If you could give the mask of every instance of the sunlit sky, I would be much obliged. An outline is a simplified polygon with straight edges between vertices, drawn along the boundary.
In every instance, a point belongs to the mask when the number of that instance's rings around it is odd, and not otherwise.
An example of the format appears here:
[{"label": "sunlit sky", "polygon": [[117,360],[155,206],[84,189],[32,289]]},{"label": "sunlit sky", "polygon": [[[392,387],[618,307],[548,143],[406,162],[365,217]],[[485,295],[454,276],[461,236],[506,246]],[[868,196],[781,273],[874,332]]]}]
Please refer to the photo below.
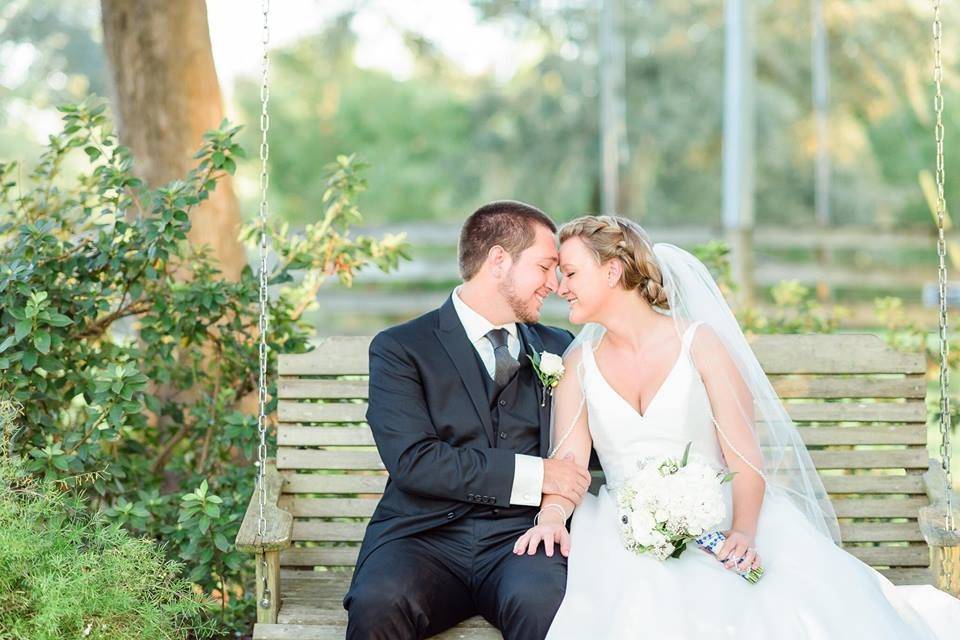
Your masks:
[{"label": "sunlit sky", "polygon": [[[360,67],[380,69],[401,80],[412,74],[414,60],[402,41],[402,31],[420,33],[468,74],[491,74],[506,81],[520,66],[536,59],[540,52],[536,44],[513,37],[500,21],[480,21],[478,13],[467,0],[273,0],[270,4],[270,49],[282,47],[319,31],[336,15],[351,7],[357,9],[352,25],[358,39],[355,61]],[[233,118],[232,98],[236,78],[243,76],[259,77],[262,52],[262,6],[260,0],[207,0],[209,28],[215,62],[228,113]],[[24,80],[41,51],[31,43],[16,45],[0,43],[0,86],[14,87]],[[59,117],[51,108],[41,113],[28,104],[9,104],[9,115],[27,125],[40,140],[59,128]],[[47,79],[52,83],[68,81],[66,75],[61,73]],[[99,11],[99,3],[91,1],[92,11]],[[4,0],[0,0],[0,12],[2,16]]]},{"label": "sunlit sky", "polygon": [[[401,31],[407,29],[423,34],[469,74],[492,72],[501,77],[509,76],[519,64],[536,53],[529,49],[530,45],[516,42],[498,22],[479,23],[477,11],[465,0],[370,0],[360,3],[343,0],[273,0],[270,9],[270,47],[282,46],[317,31],[332,17],[346,8],[356,5],[361,6],[352,25],[358,36],[357,64],[364,67],[383,69],[401,80],[412,72],[413,61],[402,40]],[[259,74],[261,51],[262,15],[259,2],[255,0],[207,0],[209,24],[215,60],[222,86],[228,95],[237,76]]]}]

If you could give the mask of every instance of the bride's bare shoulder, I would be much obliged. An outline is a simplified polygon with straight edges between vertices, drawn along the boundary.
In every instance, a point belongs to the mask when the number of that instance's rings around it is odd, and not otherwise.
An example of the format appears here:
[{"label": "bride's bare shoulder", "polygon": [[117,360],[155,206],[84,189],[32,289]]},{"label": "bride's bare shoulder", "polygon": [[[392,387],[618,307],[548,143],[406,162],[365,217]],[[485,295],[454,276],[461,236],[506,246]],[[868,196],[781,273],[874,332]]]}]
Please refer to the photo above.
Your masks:
[{"label": "bride's bare shoulder", "polygon": [[698,368],[703,372],[705,365],[716,364],[730,360],[730,355],[722,340],[710,324],[702,321],[695,329],[691,341],[691,355]]}]

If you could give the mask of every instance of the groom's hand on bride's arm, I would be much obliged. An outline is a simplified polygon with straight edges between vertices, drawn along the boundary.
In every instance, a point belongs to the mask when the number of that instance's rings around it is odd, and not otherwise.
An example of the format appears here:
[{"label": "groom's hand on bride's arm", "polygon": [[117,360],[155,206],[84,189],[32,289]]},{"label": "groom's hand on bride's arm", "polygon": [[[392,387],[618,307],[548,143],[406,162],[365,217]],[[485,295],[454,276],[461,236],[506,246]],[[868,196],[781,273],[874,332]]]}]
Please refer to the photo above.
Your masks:
[{"label": "groom's hand on bride's arm", "polygon": [[544,495],[556,495],[571,501],[576,505],[580,504],[590,485],[591,478],[588,470],[575,462],[572,453],[568,453],[563,459],[548,458],[544,460],[544,475],[542,491]]}]

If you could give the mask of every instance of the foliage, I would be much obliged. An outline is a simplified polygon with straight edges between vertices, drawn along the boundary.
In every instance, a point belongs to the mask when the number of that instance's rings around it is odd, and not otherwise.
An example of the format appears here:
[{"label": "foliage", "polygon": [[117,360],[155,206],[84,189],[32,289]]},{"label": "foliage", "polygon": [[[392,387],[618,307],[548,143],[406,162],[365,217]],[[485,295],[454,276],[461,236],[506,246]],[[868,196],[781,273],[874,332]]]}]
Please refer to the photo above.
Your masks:
[{"label": "foliage", "polygon": [[[256,418],[248,414],[257,401],[259,279],[248,266],[237,282],[223,281],[206,248],[194,248],[185,240],[195,210],[225,174],[232,173],[242,152],[235,139],[239,129],[226,124],[205,135],[195,168],[184,178],[151,190],[135,176],[129,151],[118,145],[101,103],[61,106],[65,126],[25,178],[16,164],[0,164],[0,396],[24,406],[23,425],[10,444],[32,474],[76,487],[77,479],[93,472],[88,487],[90,506],[136,533],[163,539],[171,556],[185,564],[189,578],[221,603],[220,620],[225,627],[237,627],[250,619],[251,599],[244,588],[253,571],[249,558],[231,546],[253,485]],[[273,287],[268,333],[270,397],[274,397],[275,354],[306,351],[311,330],[300,316],[314,305],[318,288],[330,277],[349,283],[354,272],[371,264],[388,271],[404,254],[403,238],[351,237],[348,227],[361,218],[353,200],[364,187],[361,162],[342,155],[332,166],[322,197],[315,205],[323,220],[300,237],[289,237],[283,224],[269,227],[274,251],[267,274]],[[67,156],[84,155],[89,169],[69,180],[59,172]]]},{"label": "foliage", "polygon": [[[745,332],[760,333],[828,333],[836,330],[841,320],[849,314],[848,310],[840,305],[826,305],[819,302],[811,290],[797,281],[783,281],[771,288],[770,293],[773,303],[769,311],[765,311],[758,306],[739,305],[736,312],[738,321]],[[731,270],[729,245],[722,241],[712,241],[693,249],[693,253],[708,267],[725,296],[730,300],[738,293],[739,288]]]},{"label": "foliage", "polygon": [[[332,17],[320,30],[271,54],[271,159],[277,213],[297,225],[317,219],[314,206],[323,187],[315,169],[334,156],[357,151],[373,162],[371,178],[379,187],[358,197],[369,221],[380,223],[418,219],[460,219],[480,202],[501,196],[531,201],[561,220],[598,209],[598,13],[596,3],[472,0],[481,30],[505,33],[520,55],[484,72],[469,72],[444,55],[445,39],[431,40],[443,25],[422,29],[414,19],[394,23],[411,63],[409,72],[394,76],[361,63],[363,23],[381,9],[349,2],[350,12]],[[829,55],[829,118],[832,218],[839,224],[877,223],[888,230],[903,222],[927,224],[930,219],[917,186],[918,171],[932,167],[933,153],[929,11],[921,4],[836,0],[825,13]],[[619,3],[626,46],[625,113],[630,155],[623,173],[630,206],[620,211],[651,224],[718,223],[720,210],[723,82],[723,2],[697,0],[687,3]],[[810,4],[804,0],[754,3],[757,74],[756,208],[758,224],[799,224],[812,222],[816,125],[811,104]],[[103,91],[106,78],[95,1],[13,0],[0,14],[6,53],[34,48],[26,72],[3,78],[9,91],[0,92],[0,147],[23,148],[28,131],[44,120],[39,110],[56,100],[78,99],[88,87]],[[259,78],[239,84],[235,96],[246,121],[255,122],[259,115]],[[946,130],[958,127],[956,77],[945,75]],[[958,165],[960,148],[947,144],[947,168]],[[956,50],[945,48],[944,68],[956,68]],[[944,20],[948,25],[958,9],[944,6]],[[948,182],[947,200],[953,202],[960,192]]]},{"label": "foliage", "polygon": [[77,497],[64,492],[62,482],[34,480],[15,460],[0,455],[0,637],[16,640],[50,640],[140,638],[147,640],[166,640],[209,635],[210,625],[203,623],[201,613],[212,605],[193,593],[190,582],[179,577],[180,565],[168,559],[161,548],[149,539],[133,537],[118,524],[109,522],[101,515],[91,514]]},{"label": "foliage", "polygon": [[101,46],[99,4],[90,0],[7,0],[0,7],[0,64],[4,71],[0,80],[0,146],[6,155],[39,155],[45,135],[41,132],[56,118],[55,105],[80,100],[90,91],[104,95],[109,89],[105,56]]}]

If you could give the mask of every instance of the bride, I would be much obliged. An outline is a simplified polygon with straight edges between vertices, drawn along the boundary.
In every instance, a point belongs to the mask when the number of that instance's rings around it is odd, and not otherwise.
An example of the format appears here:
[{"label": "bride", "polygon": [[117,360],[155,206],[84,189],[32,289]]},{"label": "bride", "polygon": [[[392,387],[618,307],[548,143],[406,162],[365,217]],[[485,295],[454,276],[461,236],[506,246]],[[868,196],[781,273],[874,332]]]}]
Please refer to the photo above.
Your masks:
[{"label": "bride", "polygon": [[[556,496],[545,497],[535,525],[519,538],[514,553],[534,555],[542,541],[548,556],[558,550],[569,558],[567,592],[547,637],[554,640],[591,638],[710,639],[960,638],[960,601],[930,586],[897,586],[839,547],[839,527],[827,495],[796,428],[774,392],[710,274],[694,256],[670,244],[652,244],[642,228],[627,218],[589,215],[567,223],[560,229],[561,296],[568,301],[570,322],[586,325],[564,356],[565,373],[556,389],[551,455],[575,459],[586,468],[591,447],[596,450],[608,483],[594,496],[588,494],[574,513],[569,534],[564,524],[576,505]],[[727,517],[718,527],[727,538],[716,557],[692,546],[677,558],[664,561],[627,550],[620,541],[616,492],[644,458],[679,457],[688,443],[699,457],[736,475],[723,486]],[[754,585],[735,574],[762,566],[766,575]]]}]

